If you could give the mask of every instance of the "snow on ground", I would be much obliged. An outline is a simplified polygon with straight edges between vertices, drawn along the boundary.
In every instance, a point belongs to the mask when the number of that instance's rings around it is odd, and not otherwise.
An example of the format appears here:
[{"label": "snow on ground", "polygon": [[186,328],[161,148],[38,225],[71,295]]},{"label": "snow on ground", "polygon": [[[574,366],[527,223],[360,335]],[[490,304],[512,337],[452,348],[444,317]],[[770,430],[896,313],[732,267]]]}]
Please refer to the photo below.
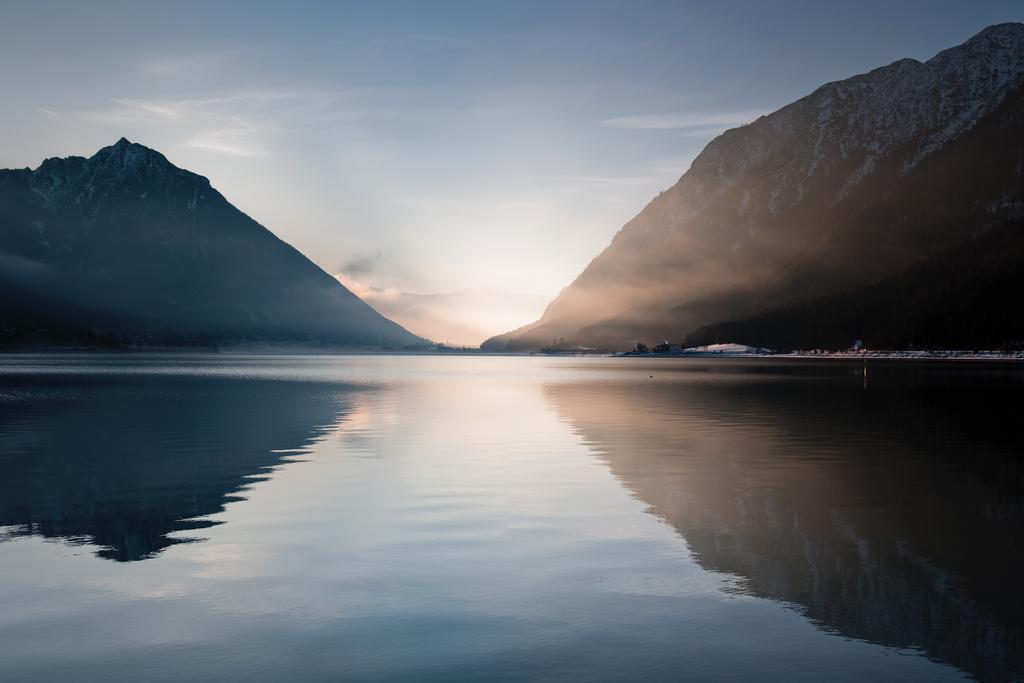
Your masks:
[{"label": "snow on ground", "polygon": [[687,348],[683,350],[683,353],[703,353],[726,354],[763,354],[766,350],[741,344],[733,343],[719,343],[709,345]]}]

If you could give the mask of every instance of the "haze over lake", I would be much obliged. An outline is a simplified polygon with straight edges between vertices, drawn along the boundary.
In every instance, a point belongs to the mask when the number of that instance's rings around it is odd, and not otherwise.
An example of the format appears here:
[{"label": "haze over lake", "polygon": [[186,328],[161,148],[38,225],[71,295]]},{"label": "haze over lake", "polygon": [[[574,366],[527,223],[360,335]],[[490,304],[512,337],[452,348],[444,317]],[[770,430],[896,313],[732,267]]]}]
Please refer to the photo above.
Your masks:
[{"label": "haze over lake", "polygon": [[870,362],[796,360],[385,356],[92,355],[12,355],[0,359],[0,675],[5,680],[552,680],[753,680],[1013,680],[1024,676],[1024,558],[1020,533],[1024,502],[1016,399],[1024,385],[1024,369],[1015,364]]}]

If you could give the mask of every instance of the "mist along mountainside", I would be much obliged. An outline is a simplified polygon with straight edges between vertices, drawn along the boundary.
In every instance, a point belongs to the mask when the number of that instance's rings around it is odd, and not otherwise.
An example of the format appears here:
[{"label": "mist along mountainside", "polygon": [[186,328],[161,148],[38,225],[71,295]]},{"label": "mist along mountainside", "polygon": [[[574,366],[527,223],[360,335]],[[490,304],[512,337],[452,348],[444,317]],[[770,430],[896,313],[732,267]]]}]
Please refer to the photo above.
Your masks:
[{"label": "mist along mountainside", "polygon": [[89,157],[50,158],[36,169],[0,170],[0,345],[173,346],[272,343],[358,348],[398,348],[426,343],[371,308],[292,247],[230,204],[205,178],[172,165],[161,153],[123,139]]},{"label": "mist along mountainside", "polygon": [[804,98],[712,140],[675,185],[650,202],[548,307],[539,321],[487,341],[488,349],[532,349],[562,343],[612,350],[651,340],[725,341],[796,348],[850,346],[857,338],[875,346],[999,348],[1024,341],[1019,312],[1024,309],[1020,254],[1024,223],[1024,23],[996,25],[922,63],[909,58],[846,80],[826,84]]}]

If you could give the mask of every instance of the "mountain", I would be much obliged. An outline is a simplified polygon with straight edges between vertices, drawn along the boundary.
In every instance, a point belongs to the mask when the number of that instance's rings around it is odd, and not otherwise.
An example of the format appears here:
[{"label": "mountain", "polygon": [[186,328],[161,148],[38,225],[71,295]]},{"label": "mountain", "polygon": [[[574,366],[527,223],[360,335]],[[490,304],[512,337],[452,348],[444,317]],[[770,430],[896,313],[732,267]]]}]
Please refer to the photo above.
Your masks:
[{"label": "mountain", "polygon": [[930,348],[1020,350],[1024,343],[1024,222],[1014,221],[993,228],[884,280],[858,289],[773,310],[745,320],[723,322],[703,327],[685,336],[685,346],[698,346],[732,338],[762,348],[785,349],[806,347],[835,349],[849,347],[852,340],[861,340],[867,348],[880,349]]},{"label": "mountain", "polygon": [[[871,285],[1024,215],[1024,24],[1003,24],[987,28],[959,46],[944,51],[924,63],[907,58],[862,75],[824,85],[802,99],[713,139],[674,186],[650,202],[549,306],[537,322],[487,341],[486,348],[527,349],[550,345],[554,339],[608,349],[626,348],[636,340],[680,339],[689,332],[724,321],[749,319]],[[810,344],[798,337],[794,346]]]},{"label": "mountain", "polygon": [[5,294],[0,304],[0,344],[86,344],[103,346],[286,343],[349,347],[401,347],[425,342],[371,308],[292,247],[230,204],[205,178],[172,165],[161,153],[123,139],[89,157],[48,158],[36,169],[0,170],[0,286]]}]

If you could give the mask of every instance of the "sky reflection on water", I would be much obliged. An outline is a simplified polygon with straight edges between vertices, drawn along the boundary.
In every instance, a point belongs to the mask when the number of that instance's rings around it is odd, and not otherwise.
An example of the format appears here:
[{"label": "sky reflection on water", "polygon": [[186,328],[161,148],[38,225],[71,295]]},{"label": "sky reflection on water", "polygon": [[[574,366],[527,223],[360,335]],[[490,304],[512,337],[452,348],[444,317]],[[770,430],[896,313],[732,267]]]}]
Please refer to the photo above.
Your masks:
[{"label": "sky reflection on water", "polygon": [[1018,678],[1024,673],[1021,574],[1021,445],[1011,399],[1021,388],[1023,373],[1009,366],[881,364],[863,388],[860,367],[842,363],[449,357],[41,356],[0,359],[0,678],[13,680],[240,679],[578,679],[779,678],[812,680]]}]

